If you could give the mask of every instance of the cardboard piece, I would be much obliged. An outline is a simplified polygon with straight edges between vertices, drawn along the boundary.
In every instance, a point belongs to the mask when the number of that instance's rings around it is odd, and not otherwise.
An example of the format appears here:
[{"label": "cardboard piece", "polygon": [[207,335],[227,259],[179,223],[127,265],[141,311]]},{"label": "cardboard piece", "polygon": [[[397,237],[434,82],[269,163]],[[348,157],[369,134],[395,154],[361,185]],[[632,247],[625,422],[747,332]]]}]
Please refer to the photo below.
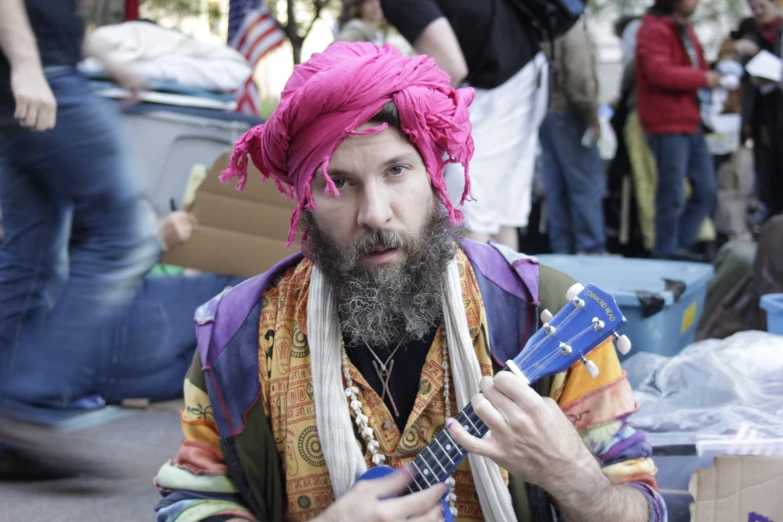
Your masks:
[{"label": "cardboard piece", "polygon": [[226,168],[230,154],[226,152],[216,161],[203,181],[197,189],[191,210],[200,223],[192,236],[185,244],[167,252],[161,262],[230,276],[252,277],[265,271],[277,262],[295,251],[294,247],[286,250],[285,243],[288,235],[290,215],[294,207],[293,202],[279,193],[273,182],[264,183],[259,172],[251,163],[248,170],[248,182],[242,192],[235,188],[236,181],[224,185],[217,177]]},{"label": "cardboard piece", "polygon": [[694,499],[691,509],[691,522],[783,522],[783,457],[773,456],[739,455],[723,455],[716,457],[714,467],[695,471],[690,481],[689,490]]}]

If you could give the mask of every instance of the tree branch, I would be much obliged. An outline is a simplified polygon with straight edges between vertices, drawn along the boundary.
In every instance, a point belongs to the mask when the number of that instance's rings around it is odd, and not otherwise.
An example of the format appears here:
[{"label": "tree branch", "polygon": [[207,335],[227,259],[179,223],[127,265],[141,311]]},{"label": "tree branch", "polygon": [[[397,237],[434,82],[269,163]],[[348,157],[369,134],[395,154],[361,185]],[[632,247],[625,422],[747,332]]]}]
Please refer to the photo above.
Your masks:
[{"label": "tree branch", "polygon": [[330,0],[315,0],[314,5],[314,15],[307,28],[305,31],[303,38],[304,39],[308,36],[313,27],[315,23],[319,18],[322,10],[328,3],[329,5]]}]

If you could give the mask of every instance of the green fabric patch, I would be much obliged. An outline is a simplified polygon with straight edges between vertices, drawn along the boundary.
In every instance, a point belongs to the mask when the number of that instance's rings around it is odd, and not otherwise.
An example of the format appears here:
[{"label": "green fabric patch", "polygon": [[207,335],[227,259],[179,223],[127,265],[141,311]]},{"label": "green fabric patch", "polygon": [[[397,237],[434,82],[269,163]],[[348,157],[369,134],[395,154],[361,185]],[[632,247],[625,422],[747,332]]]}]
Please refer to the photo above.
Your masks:
[{"label": "green fabric patch", "polygon": [[176,466],[170,463],[166,463],[161,467],[156,476],[155,481],[158,486],[168,489],[177,490],[186,490],[213,493],[237,493],[239,491],[230,478],[224,475],[196,475],[185,469]]},{"label": "green fabric patch", "polygon": [[148,275],[161,276],[181,276],[184,272],[184,268],[179,266],[174,265],[160,264],[156,264],[148,273]]},{"label": "green fabric patch", "polygon": [[249,514],[245,508],[237,503],[219,500],[198,500],[185,509],[173,522],[199,522],[213,516],[228,512],[241,511]]}]

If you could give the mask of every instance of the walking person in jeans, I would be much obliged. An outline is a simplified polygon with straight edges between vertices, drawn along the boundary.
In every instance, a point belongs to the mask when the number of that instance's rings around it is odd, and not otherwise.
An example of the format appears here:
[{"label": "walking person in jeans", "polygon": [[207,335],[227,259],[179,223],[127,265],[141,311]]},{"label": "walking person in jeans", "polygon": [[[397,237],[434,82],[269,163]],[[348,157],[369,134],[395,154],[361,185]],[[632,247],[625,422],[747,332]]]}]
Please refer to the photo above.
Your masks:
[{"label": "walking person in jeans", "polygon": [[[636,60],[637,95],[639,116],[657,165],[658,177],[656,195],[656,238],[653,255],[660,258],[696,259],[691,250],[702,222],[713,211],[716,188],[713,162],[701,129],[699,89],[718,87],[721,75],[709,69],[701,47],[689,21],[696,9],[699,0],[657,0],[644,17],[638,36]],[[686,203],[684,181],[686,176],[691,182],[692,194]]]},{"label": "walking person in jeans", "polygon": [[[152,217],[145,215],[117,127],[117,113],[110,103],[92,95],[89,85],[75,70],[82,51],[84,24],[77,10],[85,3],[72,0],[10,0],[0,3],[0,196],[5,234],[0,251],[0,443],[25,443],[25,437],[56,422],[73,409],[103,404],[97,395],[112,361],[105,342],[112,319],[132,298],[143,278],[160,254]],[[129,76],[107,64],[124,84],[133,87]],[[61,452],[66,451],[50,438],[45,446]]]},{"label": "walking person in jeans", "polygon": [[601,134],[598,118],[598,86],[591,44],[584,23],[580,21],[555,43],[555,62],[556,79],[550,100],[550,110],[540,129],[542,153],[543,182],[547,196],[547,215],[550,246],[556,254],[605,253],[605,237],[602,202],[605,188],[604,167],[595,141]]}]

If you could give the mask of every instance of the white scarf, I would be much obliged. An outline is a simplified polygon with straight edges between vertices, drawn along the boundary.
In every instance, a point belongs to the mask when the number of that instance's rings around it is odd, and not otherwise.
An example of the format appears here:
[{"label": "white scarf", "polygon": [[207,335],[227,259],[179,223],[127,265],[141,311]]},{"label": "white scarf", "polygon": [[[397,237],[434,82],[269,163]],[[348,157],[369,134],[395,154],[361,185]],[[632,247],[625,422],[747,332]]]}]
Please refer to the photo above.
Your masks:
[{"label": "white scarf", "polygon": [[[352,422],[341,371],[341,331],[333,293],[320,270],[313,266],[308,297],[307,325],[314,393],[317,430],[335,495],[338,499],[352,487],[356,479],[367,470],[366,463],[353,434]],[[458,407],[462,410],[469,402],[471,397],[479,391],[480,369],[470,336],[462,296],[460,278],[455,258],[447,264],[443,302],[445,331]],[[468,458],[485,520],[503,522],[516,520],[509,493],[496,464],[489,459],[471,454]]]}]

